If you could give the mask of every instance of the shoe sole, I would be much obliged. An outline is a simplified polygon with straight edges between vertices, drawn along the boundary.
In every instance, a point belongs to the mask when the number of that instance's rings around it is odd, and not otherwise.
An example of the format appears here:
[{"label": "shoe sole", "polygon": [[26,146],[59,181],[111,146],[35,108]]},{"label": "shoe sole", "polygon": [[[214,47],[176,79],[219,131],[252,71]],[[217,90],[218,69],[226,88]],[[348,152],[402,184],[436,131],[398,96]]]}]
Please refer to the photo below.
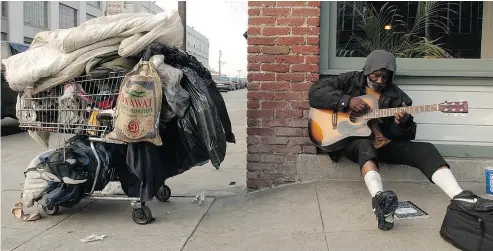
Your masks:
[{"label": "shoe sole", "polygon": [[[380,202],[379,200],[379,204],[377,207],[378,211],[376,213],[378,225],[378,228],[382,230],[387,231],[393,228],[394,224],[393,222],[394,218],[394,214],[398,207],[398,199],[394,192],[390,194],[386,195]],[[386,219],[390,217],[391,217],[391,222],[386,221]]]}]

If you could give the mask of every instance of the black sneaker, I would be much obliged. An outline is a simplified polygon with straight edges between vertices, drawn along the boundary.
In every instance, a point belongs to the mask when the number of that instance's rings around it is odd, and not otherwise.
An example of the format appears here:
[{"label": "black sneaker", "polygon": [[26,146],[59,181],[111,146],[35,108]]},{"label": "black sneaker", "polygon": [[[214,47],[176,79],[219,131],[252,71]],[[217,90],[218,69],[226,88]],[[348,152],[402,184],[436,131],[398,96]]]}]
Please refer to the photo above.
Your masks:
[{"label": "black sneaker", "polygon": [[394,225],[394,214],[398,206],[398,199],[395,193],[391,191],[387,191],[383,192],[378,192],[372,199],[372,203],[373,209],[377,219],[378,224],[378,228],[385,231],[392,229]]},{"label": "black sneaker", "polygon": [[479,196],[470,191],[464,190],[459,194],[455,196],[454,196],[453,200],[467,202],[472,203],[476,203],[478,200]]}]

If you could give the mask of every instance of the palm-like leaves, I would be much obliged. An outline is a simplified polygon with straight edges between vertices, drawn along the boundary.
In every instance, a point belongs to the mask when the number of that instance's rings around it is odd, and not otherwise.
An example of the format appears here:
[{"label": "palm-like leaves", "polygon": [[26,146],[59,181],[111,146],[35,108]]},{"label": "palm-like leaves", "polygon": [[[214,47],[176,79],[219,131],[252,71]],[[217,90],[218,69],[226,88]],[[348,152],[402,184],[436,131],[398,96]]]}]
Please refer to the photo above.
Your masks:
[{"label": "palm-like leaves", "polygon": [[[372,50],[382,49],[393,53],[396,57],[409,58],[424,57],[447,58],[452,57],[437,42],[440,38],[430,40],[428,32],[431,27],[441,31],[448,35],[449,32],[448,25],[451,21],[444,16],[439,16],[441,11],[449,11],[443,2],[419,2],[416,20],[413,27],[409,28],[402,16],[398,14],[398,8],[387,3],[378,10],[371,4],[366,4],[360,7],[353,7],[356,15],[362,20],[358,25],[365,35],[364,37],[357,36],[354,32],[345,48],[338,51],[338,56],[346,57],[357,56],[367,56]],[[383,28],[390,23],[393,26],[388,30]],[[351,44],[351,48],[347,49],[349,44]]]}]

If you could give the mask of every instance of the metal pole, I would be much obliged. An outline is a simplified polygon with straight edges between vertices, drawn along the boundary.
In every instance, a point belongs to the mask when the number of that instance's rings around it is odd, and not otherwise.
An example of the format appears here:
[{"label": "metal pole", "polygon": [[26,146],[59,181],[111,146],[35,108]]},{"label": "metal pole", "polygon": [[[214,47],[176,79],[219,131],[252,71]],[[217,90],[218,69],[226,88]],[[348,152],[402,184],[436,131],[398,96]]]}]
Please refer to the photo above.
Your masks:
[{"label": "metal pole", "polygon": [[187,42],[186,37],[187,37],[186,26],[186,1],[178,1],[178,10],[179,14],[182,24],[184,30],[183,37],[183,44],[181,48],[184,51],[186,51],[186,46]]},{"label": "metal pole", "polygon": [[219,50],[219,76],[221,76],[221,60],[222,52],[223,51]]}]

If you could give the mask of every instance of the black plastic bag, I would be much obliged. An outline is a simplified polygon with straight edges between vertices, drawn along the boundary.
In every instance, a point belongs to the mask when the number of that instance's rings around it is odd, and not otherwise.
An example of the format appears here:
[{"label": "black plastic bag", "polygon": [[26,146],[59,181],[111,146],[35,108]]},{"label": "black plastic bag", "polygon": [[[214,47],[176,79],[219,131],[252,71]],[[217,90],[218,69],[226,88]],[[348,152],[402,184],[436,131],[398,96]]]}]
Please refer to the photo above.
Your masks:
[{"label": "black plastic bag", "polygon": [[[217,170],[225,157],[226,151],[226,142],[224,130],[215,105],[210,96],[205,83],[205,80],[199,77],[196,72],[184,66],[183,71],[185,81],[182,82],[184,89],[189,92],[190,96],[191,105],[184,117],[178,119],[178,127],[183,130],[185,139],[186,146],[192,149],[191,154],[197,147],[206,149],[212,164]],[[190,158],[194,158],[193,154]],[[200,156],[203,154],[197,154]]]}]

